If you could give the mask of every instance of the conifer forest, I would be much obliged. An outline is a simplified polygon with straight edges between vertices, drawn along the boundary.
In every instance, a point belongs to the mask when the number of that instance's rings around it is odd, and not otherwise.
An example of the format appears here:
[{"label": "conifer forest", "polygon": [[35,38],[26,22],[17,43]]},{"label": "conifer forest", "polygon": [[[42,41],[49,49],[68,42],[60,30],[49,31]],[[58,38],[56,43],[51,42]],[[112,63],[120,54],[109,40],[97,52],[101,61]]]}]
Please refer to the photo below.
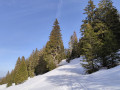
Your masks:
[{"label": "conifer forest", "polygon": [[16,86],[17,85],[18,85],[25,82],[28,78],[28,77],[32,78],[38,75],[41,75],[46,73],[60,66],[57,65],[64,59],[69,63],[70,63],[72,59],[78,58],[80,57],[84,57],[83,63],[80,63],[85,70],[86,75],[87,74],[91,74],[95,72],[100,70],[102,68],[110,69],[111,68],[118,66],[120,61],[120,55],[116,52],[120,52],[120,14],[118,10],[113,5],[113,4],[112,0],[100,0],[100,1],[97,6],[95,6],[93,1],[89,0],[87,4],[87,6],[85,6],[83,15],[87,17],[82,19],[82,24],[79,28],[79,32],[81,32],[81,38],[78,39],[76,32],[74,31],[72,36],[69,39],[69,43],[68,41],[69,48],[65,48],[63,42],[60,25],[59,23],[59,19],[56,18],[53,24],[51,32],[48,37],[49,37],[49,39],[44,47],[39,50],[37,48],[31,52],[31,54],[26,58],[23,56],[18,58],[16,62],[16,64],[14,68],[10,73],[9,70],[5,77],[1,78],[0,83],[0,85],[5,84],[7,84],[7,87],[10,87],[14,82]]}]

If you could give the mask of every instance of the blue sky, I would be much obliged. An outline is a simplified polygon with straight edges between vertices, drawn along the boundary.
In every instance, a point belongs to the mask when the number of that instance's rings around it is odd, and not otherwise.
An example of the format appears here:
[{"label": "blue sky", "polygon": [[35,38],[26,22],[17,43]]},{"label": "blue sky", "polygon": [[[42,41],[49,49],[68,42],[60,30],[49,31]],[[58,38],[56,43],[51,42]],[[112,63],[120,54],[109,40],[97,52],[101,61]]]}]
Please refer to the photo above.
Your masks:
[{"label": "blue sky", "polygon": [[[56,17],[57,17],[60,24],[62,36],[65,48],[67,48],[70,37],[73,34],[74,30],[78,33],[77,34],[78,38],[80,38],[80,26],[82,23],[81,21],[86,17],[83,15],[85,6],[87,5],[88,0],[0,0],[0,77],[5,75],[8,70],[10,70],[10,71],[14,68],[17,58],[22,56],[29,57],[29,56],[33,49],[37,48],[40,49],[44,46],[49,39],[49,36],[52,29],[53,23]],[[113,4],[120,12],[120,0],[113,0],[114,4]],[[98,0],[93,0],[96,6],[99,1],[100,0]]]}]

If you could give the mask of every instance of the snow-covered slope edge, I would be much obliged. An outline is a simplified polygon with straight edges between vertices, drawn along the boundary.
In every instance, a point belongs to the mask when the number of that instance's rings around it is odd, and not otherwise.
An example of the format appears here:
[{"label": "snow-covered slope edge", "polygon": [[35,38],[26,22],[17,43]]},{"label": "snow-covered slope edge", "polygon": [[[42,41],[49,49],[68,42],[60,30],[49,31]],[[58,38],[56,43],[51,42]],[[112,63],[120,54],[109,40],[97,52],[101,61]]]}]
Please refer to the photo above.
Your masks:
[{"label": "snow-covered slope edge", "polygon": [[88,75],[84,75],[84,70],[80,64],[80,59],[82,59],[83,58],[78,58],[73,60],[72,59],[71,63],[66,63],[64,60],[65,63],[59,64],[63,66],[61,66],[43,75],[40,75],[35,77],[28,80],[24,83],[19,85],[8,87],[10,88],[0,88],[0,90],[120,90],[120,66],[118,66],[114,68],[107,70],[101,70],[95,73]]}]

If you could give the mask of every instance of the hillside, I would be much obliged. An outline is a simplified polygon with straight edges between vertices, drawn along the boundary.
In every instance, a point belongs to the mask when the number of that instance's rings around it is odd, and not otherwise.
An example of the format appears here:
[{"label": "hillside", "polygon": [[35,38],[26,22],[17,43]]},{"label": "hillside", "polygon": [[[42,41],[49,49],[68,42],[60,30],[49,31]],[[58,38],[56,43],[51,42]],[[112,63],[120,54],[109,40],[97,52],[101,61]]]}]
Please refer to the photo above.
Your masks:
[{"label": "hillside", "polygon": [[[82,58],[78,58],[73,60],[72,59],[71,63],[66,63],[64,59],[62,63],[61,62],[61,66],[43,75],[40,75],[35,77],[28,80],[24,83],[16,86],[12,86],[6,89],[5,86],[6,85],[1,85],[0,88],[0,90],[120,90],[120,66],[118,66],[114,68],[107,70],[101,70],[95,73],[88,75],[84,75],[84,70],[80,64],[80,59]],[[63,65],[64,64],[66,65]]]}]

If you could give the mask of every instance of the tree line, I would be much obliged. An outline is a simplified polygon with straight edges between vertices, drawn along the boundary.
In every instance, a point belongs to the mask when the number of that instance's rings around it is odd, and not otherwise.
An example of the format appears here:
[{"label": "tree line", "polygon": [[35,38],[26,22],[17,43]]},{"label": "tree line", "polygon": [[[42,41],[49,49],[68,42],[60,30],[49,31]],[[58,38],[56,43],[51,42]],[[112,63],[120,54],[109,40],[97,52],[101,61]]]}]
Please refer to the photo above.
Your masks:
[{"label": "tree line", "polygon": [[56,19],[54,23],[53,28],[50,34],[49,40],[46,45],[45,47],[44,47],[40,50],[39,51],[36,47],[36,50],[33,50],[33,51],[29,57],[30,58],[25,59],[25,58],[23,55],[22,58],[18,57],[18,59],[16,63],[15,67],[11,72],[11,73],[8,71],[7,75],[1,79],[0,84],[6,84],[7,82],[7,87],[11,86],[13,82],[16,85],[20,84],[24,82],[29,78],[27,77],[33,77],[37,75],[46,73],[47,72],[56,68],[61,60],[65,58],[65,54],[64,49],[62,38],[61,32],[58,20]]},{"label": "tree line", "polygon": [[12,85],[13,82],[17,85],[22,83],[30,77],[33,77],[37,75],[46,73],[47,72],[56,68],[61,60],[66,58],[67,62],[70,62],[72,59],[77,58],[81,56],[84,57],[83,63],[80,64],[84,67],[84,68],[88,74],[95,72],[102,68],[106,68],[108,69],[117,66],[119,61],[120,61],[120,56],[117,52],[119,51],[120,47],[120,14],[119,14],[117,9],[113,6],[113,2],[110,0],[101,0],[98,5],[98,7],[95,6],[93,1],[89,0],[88,4],[85,8],[84,10],[86,15],[86,18],[82,21],[83,23],[81,26],[80,31],[82,35],[81,34],[82,37],[78,40],[75,30],[72,36],[70,38],[69,47],[68,49],[64,49],[63,41],[62,40],[62,36],[58,20],[56,19],[53,25],[53,28],[51,32],[49,37],[49,41],[47,42],[45,47],[44,47],[40,50],[37,49],[33,51],[29,57],[30,58],[25,59],[24,55],[21,59],[19,56],[14,69],[11,73],[8,72],[6,76],[1,80],[0,84],[5,84],[6,82],[8,87]]}]

